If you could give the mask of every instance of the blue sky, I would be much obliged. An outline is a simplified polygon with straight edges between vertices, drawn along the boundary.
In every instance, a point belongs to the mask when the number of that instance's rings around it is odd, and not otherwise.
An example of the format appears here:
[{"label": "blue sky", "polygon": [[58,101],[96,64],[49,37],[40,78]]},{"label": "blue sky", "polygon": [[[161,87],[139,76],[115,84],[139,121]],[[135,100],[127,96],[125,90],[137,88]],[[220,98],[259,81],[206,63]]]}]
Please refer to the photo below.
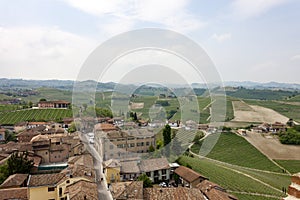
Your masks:
[{"label": "blue sky", "polygon": [[[300,83],[300,11],[300,0],[221,0],[217,1],[199,0],[170,0],[165,1],[157,0],[109,0],[10,0],[0,0],[0,61],[1,77],[32,79],[75,79],[82,64],[90,53],[99,45],[106,40],[117,34],[135,29],[151,27],[170,29],[186,35],[204,48],[215,64],[223,80],[228,81],[254,81],[265,82],[274,81],[281,82]],[[112,82],[116,78],[112,76]]]}]

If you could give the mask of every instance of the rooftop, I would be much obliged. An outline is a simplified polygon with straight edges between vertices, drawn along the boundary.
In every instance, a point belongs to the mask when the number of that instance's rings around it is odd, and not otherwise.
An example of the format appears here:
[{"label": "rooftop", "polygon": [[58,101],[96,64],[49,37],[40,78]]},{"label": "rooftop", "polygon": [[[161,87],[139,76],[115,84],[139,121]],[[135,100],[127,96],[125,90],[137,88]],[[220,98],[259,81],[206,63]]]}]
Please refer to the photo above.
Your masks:
[{"label": "rooftop", "polygon": [[185,199],[194,200],[205,200],[204,196],[203,195],[200,191],[199,189],[182,187],[178,187],[176,188],[145,188],[144,191],[144,199],[149,200],[158,200],[156,199],[163,200],[181,200]]},{"label": "rooftop", "polygon": [[11,175],[1,184],[0,188],[5,188],[18,187],[22,185],[26,180],[28,176],[28,174],[15,174]]},{"label": "rooftop", "polygon": [[141,181],[136,181],[132,182],[122,182],[112,183],[111,188],[112,189],[110,189],[114,199],[129,199],[142,200],[143,198],[143,182]]},{"label": "rooftop", "polygon": [[10,199],[25,200],[29,199],[27,197],[27,188],[25,187],[23,188],[17,188],[1,189],[0,192],[0,199],[6,199],[4,200]]},{"label": "rooftop", "polygon": [[175,171],[176,175],[177,174],[185,180],[191,183],[192,182],[199,178],[200,177],[204,177],[205,179],[205,177],[191,169],[184,166],[179,166]]},{"label": "rooftop", "polygon": [[82,180],[80,180],[68,186],[67,187],[65,192],[66,194],[69,193],[70,200],[81,200],[85,199],[92,200],[98,200],[98,198],[97,185],[88,181]]},{"label": "rooftop", "polygon": [[61,173],[56,173],[54,174],[48,174],[30,175],[29,178],[28,183],[28,187],[32,187],[47,186],[54,186],[61,180],[65,177],[65,174]]},{"label": "rooftop", "polygon": [[140,166],[142,172],[146,172],[158,170],[164,169],[168,169],[170,168],[168,160],[165,158],[153,158],[155,159],[151,159],[143,160],[141,161]]}]

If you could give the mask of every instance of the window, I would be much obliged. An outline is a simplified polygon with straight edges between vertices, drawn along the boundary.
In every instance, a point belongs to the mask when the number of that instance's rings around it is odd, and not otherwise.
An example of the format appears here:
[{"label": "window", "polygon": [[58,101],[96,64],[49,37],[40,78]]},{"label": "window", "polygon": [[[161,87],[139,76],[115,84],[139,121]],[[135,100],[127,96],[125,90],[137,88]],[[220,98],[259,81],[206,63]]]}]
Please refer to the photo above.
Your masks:
[{"label": "window", "polygon": [[134,147],[136,145],[134,143],[130,143],[129,145],[130,147]]},{"label": "window", "polygon": [[141,146],[144,146],[144,142],[141,142]]},{"label": "window", "polygon": [[150,144],[150,142],[146,142],[146,146],[149,146]]},{"label": "window", "polygon": [[59,188],[59,196],[62,196],[62,188]]},{"label": "window", "polygon": [[67,180],[66,183],[69,184],[70,182],[70,180]]},{"label": "window", "polygon": [[55,191],[55,187],[48,187],[48,192],[51,192]]},{"label": "window", "polygon": [[166,173],[166,169],[163,169],[162,172],[163,175],[167,174]]}]

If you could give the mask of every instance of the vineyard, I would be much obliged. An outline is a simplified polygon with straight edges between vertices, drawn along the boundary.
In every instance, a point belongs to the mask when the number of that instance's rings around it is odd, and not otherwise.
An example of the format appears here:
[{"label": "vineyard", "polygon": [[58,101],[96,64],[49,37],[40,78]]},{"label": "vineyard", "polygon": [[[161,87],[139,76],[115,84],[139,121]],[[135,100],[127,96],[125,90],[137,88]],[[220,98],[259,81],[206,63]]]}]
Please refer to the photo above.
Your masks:
[{"label": "vineyard", "polygon": [[25,110],[13,111],[4,113],[0,113],[0,124],[12,125],[20,122],[29,121],[59,121],[63,119],[63,118],[72,117],[72,110],[68,109],[28,109],[30,110]]}]

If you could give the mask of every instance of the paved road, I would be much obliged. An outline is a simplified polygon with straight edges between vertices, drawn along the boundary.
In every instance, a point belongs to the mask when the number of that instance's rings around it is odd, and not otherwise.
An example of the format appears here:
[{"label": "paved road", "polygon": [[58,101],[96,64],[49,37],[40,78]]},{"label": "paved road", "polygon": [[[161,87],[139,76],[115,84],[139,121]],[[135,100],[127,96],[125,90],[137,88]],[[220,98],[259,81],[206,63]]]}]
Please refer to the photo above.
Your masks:
[{"label": "paved road", "polygon": [[[103,168],[102,164],[103,160],[101,156],[99,154],[95,149],[93,145],[88,142],[89,140],[87,135],[80,134],[80,137],[87,149],[93,157],[94,164],[94,168],[96,172],[96,176],[98,192],[98,199],[101,200],[111,200],[113,199],[111,194],[107,187],[107,183],[105,177],[103,173]],[[98,181],[102,179],[100,178],[104,178],[103,179],[102,181]]]}]

